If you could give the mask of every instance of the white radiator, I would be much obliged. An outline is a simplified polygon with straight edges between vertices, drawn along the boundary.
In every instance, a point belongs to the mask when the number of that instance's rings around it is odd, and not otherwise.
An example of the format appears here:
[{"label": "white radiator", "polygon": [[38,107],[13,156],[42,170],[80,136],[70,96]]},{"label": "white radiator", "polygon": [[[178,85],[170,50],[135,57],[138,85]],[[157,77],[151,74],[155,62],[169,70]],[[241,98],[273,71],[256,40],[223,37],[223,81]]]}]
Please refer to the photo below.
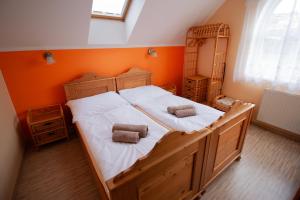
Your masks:
[{"label": "white radiator", "polygon": [[258,115],[257,120],[289,131],[295,133],[300,134],[300,95],[294,95],[282,92],[267,89],[264,92],[259,111]]}]

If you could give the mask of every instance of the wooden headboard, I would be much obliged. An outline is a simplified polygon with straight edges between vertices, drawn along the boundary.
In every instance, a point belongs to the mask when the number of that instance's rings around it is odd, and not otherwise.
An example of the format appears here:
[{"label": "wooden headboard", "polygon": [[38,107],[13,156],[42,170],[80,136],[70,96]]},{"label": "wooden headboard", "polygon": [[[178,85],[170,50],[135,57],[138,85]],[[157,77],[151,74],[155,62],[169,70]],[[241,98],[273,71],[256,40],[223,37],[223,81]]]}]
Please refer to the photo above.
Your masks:
[{"label": "wooden headboard", "polygon": [[131,68],[128,72],[121,74],[116,77],[117,89],[119,91],[123,89],[133,88],[135,87],[149,85],[151,84],[151,72],[149,72],[145,70],[137,68]]},{"label": "wooden headboard", "polygon": [[115,78],[110,78],[98,76],[96,74],[92,73],[88,73],[77,79],[72,81],[68,83],[64,84],[64,88],[67,100],[79,99],[80,98],[91,96],[102,93],[110,91],[116,91],[116,85]]}]

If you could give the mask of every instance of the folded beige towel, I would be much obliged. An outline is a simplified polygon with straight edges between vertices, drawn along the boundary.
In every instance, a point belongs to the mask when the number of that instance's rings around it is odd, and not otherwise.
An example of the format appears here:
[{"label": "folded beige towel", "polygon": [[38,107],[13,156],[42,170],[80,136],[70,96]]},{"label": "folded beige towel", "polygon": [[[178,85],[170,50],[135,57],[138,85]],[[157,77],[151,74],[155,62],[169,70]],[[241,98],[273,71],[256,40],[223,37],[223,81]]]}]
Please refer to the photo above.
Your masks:
[{"label": "folded beige towel", "polygon": [[195,107],[192,105],[181,105],[179,106],[173,106],[167,107],[167,110],[169,113],[174,115],[176,110],[192,109]]},{"label": "folded beige towel", "polygon": [[190,109],[186,109],[176,110],[175,113],[176,117],[181,118],[191,116],[195,116],[196,114],[196,110],[193,108],[188,108]]},{"label": "folded beige towel", "polygon": [[113,130],[112,139],[115,142],[134,143],[137,143],[139,140],[139,133],[137,132],[127,131],[119,130],[115,130],[114,132]]},{"label": "folded beige towel", "polygon": [[142,138],[146,137],[148,133],[148,126],[146,125],[139,125],[123,124],[117,123],[113,125],[112,131],[114,132],[114,130],[119,130],[128,131],[137,132],[139,133],[139,137]]}]

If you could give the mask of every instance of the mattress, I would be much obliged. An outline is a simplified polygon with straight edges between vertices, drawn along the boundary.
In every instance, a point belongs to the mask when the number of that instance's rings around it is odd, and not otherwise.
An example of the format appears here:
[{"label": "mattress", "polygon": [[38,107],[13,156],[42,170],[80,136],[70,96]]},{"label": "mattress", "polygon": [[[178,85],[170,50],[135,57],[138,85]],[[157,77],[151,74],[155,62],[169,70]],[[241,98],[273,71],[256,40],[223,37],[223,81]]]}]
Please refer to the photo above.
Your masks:
[{"label": "mattress", "polygon": [[[188,132],[198,131],[208,126],[215,121],[225,113],[211,107],[177,96],[167,92],[163,93],[160,87],[156,95],[153,94],[155,93],[153,87],[155,86],[151,86],[151,95],[145,94],[146,90],[143,89],[148,86],[144,86],[140,88],[128,89],[120,91],[120,95],[130,103],[136,106],[145,112],[149,115],[160,121],[167,126],[175,130],[183,131]],[[197,115],[183,118],[177,118],[176,116],[172,115],[167,112],[167,106],[177,106],[179,105],[193,105],[196,109]],[[133,100],[132,96],[136,97]]]},{"label": "mattress", "polygon": [[[93,160],[95,160],[97,166],[101,171],[105,181],[108,180],[134,164],[137,160],[150,152],[154,146],[168,131],[168,129],[164,128],[142,113],[130,105],[123,105],[123,106],[100,113],[82,116],[78,118],[76,122],[82,138],[86,144],[86,146],[91,154]],[[114,123],[124,123],[148,125],[149,131],[147,138],[142,138],[137,144],[117,143],[112,141],[112,127]]]}]

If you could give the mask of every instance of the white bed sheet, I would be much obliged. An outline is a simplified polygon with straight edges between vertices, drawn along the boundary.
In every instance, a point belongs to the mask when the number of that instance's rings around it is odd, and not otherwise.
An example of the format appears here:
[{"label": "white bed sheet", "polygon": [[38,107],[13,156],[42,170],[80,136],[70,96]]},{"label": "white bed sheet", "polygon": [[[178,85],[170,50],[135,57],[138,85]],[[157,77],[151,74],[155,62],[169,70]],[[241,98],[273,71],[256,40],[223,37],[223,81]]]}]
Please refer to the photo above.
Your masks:
[{"label": "white bed sheet", "polygon": [[[132,102],[129,101],[130,98],[126,97],[126,94],[119,93],[121,96],[127,100],[132,104],[137,106],[150,115],[159,120],[166,125],[171,128],[176,130],[188,132],[197,131],[208,126],[215,121],[225,113],[211,107],[177,96],[171,94],[167,94],[154,98],[149,98],[149,99],[137,102],[136,101]],[[194,105],[196,109],[197,115],[183,118],[177,118],[176,116],[172,115],[167,112],[167,106],[178,106],[180,105]],[[143,94],[141,91],[140,95],[142,96]]]},{"label": "white bed sheet", "polygon": [[[133,164],[140,158],[144,156],[152,150],[157,141],[161,139],[168,131],[168,129],[164,128],[142,113],[134,108],[130,105],[126,105],[100,114],[96,114],[92,116],[88,115],[77,120],[78,127],[81,131],[82,136],[86,143],[95,161],[103,174],[105,180],[108,180],[124,170],[128,169]],[[112,127],[114,123],[120,123],[139,124],[148,125],[149,131],[147,138],[143,138],[136,144],[129,144],[112,142]]]},{"label": "white bed sheet", "polygon": [[103,93],[96,95],[69,101],[66,104],[71,110],[73,117],[73,123],[74,123],[83,117],[84,118],[87,116],[92,116],[96,114],[100,114],[108,111],[117,107],[126,106],[124,105],[129,105],[128,101],[127,101],[119,96],[116,92],[112,91],[104,93]]},{"label": "white bed sheet", "polygon": [[144,101],[148,99],[158,98],[161,96],[168,94],[172,94],[172,93],[161,88],[157,86],[151,85],[147,85],[145,86],[141,86],[133,88],[125,89],[119,91],[120,96],[121,96],[126,100],[132,104],[136,104],[139,102]]}]

